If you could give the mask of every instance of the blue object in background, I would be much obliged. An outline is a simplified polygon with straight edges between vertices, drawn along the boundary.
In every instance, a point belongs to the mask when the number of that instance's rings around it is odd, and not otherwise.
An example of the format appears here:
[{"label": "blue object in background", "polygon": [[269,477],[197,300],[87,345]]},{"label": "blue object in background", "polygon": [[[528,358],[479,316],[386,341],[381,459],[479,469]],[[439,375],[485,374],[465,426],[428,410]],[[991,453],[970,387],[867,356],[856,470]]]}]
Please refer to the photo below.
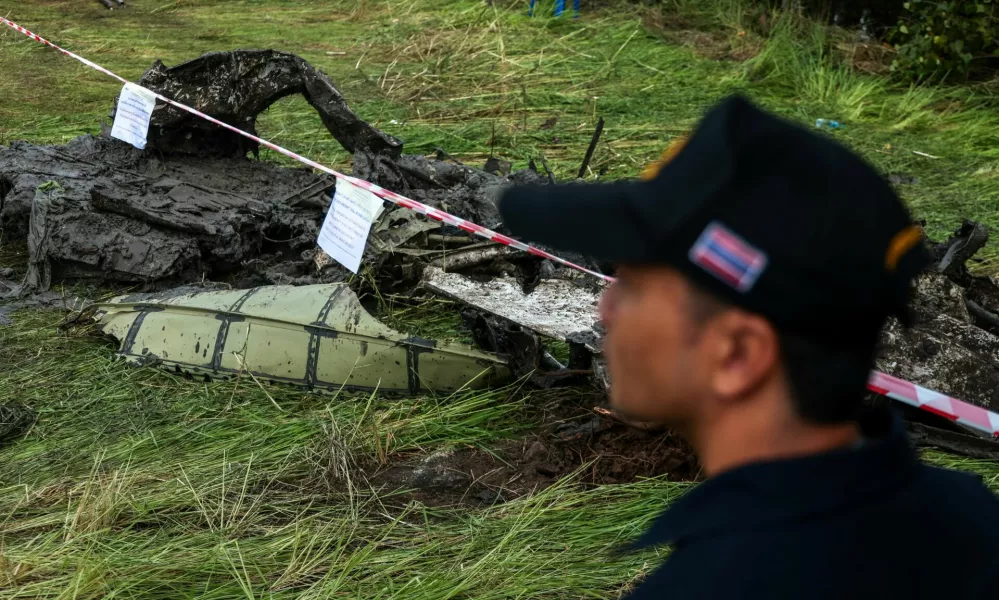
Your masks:
[{"label": "blue object in background", "polygon": [[[555,0],[554,13],[554,17],[561,17],[565,10],[565,0]],[[574,18],[579,18],[580,6],[580,0],[573,0]],[[533,16],[536,3],[536,0],[530,0],[528,16]]]},{"label": "blue object in background", "polygon": [[815,121],[815,127],[821,129],[827,129],[832,130],[841,128],[842,124],[834,120],[829,120],[820,118]]}]

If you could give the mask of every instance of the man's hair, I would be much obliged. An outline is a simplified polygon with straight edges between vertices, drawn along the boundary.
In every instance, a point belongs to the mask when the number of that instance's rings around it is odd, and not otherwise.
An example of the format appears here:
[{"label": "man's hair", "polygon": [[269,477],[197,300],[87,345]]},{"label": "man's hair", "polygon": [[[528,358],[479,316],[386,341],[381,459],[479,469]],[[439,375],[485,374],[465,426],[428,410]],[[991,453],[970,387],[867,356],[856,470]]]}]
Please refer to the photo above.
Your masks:
[{"label": "man's hair", "polygon": [[[836,346],[784,331],[775,326],[780,352],[780,358],[791,392],[793,403],[799,416],[810,422],[826,424],[842,423],[855,419],[862,406],[865,387],[874,358],[876,338],[867,343],[858,343],[851,346]],[[691,283],[692,293],[690,310],[695,323],[699,325],[734,306]]]}]

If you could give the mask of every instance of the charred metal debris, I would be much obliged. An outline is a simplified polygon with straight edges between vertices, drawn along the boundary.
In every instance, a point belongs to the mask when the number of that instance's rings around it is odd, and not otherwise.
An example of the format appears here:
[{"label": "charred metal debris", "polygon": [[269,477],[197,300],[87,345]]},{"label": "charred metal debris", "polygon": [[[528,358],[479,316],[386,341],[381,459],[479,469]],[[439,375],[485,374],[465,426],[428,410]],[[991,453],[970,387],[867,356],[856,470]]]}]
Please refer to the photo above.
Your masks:
[{"label": "charred metal debris", "polygon": [[[498,385],[518,376],[544,387],[590,382],[600,390],[610,383],[601,357],[596,305],[602,284],[548,261],[478,241],[472,236],[388,203],[372,228],[363,262],[364,277],[355,277],[317,249],[315,241],[337,181],[330,177],[248,158],[258,150],[252,142],[166,105],[155,109],[144,152],[103,135],[80,137],[64,145],[42,146],[19,141],[0,149],[0,231],[4,242],[27,246],[28,261],[24,272],[0,271],[0,326],[10,311],[29,306],[70,307],[49,289],[55,284],[84,282],[131,293],[80,311],[119,341],[119,353],[132,363],[152,364],[198,377],[229,377],[244,371],[266,380],[319,390],[372,389],[406,394]],[[328,131],[353,157],[353,175],[503,233],[494,198],[501,187],[515,182],[553,183],[550,169],[512,171],[508,162],[493,156],[481,170],[462,164],[440,149],[434,157],[405,153],[402,141],[377,129],[354,113],[329,77],[296,55],[267,50],[210,53],[172,68],[156,61],[139,83],[252,134],[257,116],[280,98],[299,93],[314,107]],[[967,221],[947,242],[931,243],[937,262],[919,279],[913,304],[916,325],[908,331],[892,321],[882,333],[878,369],[993,410],[999,410],[999,284],[992,278],[973,275],[966,267],[990,236],[983,226]],[[436,295],[459,301],[468,332],[478,349],[414,338],[383,325],[363,306],[376,290],[381,294]],[[980,456],[999,456],[998,445],[951,423],[913,411],[913,437],[923,443]],[[4,436],[30,422],[28,409],[4,409]],[[584,176],[603,127],[600,123],[579,172]],[[591,260],[569,256],[578,263],[600,270]]]}]

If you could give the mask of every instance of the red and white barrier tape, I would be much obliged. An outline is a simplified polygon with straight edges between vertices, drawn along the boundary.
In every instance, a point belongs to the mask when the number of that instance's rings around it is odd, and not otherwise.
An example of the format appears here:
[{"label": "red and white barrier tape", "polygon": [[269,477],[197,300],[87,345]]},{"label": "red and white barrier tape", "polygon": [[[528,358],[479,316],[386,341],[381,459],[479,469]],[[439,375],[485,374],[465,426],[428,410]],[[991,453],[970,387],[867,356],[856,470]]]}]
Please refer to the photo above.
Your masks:
[{"label": "red and white barrier tape", "polygon": [[[388,201],[500,244],[512,247],[556,262],[607,281],[613,281],[613,278],[563,259],[543,250],[508,237],[481,226],[400,195],[369,182],[345,175],[291,151],[232,126],[199,111],[150,90],[160,101],[197,116],[311,167],[365,189]],[[954,398],[949,397],[911,383],[874,370],[867,385],[870,390],[896,400],[942,416],[999,438],[999,414]],[[114,73],[43,38],[1,16],[0,23],[9,27],[80,62],[125,84],[130,82]]]},{"label": "red and white barrier tape", "polygon": [[[239,129],[192,108],[149,90],[158,99],[172,106],[197,116],[311,167],[365,189],[390,202],[423,214],[432,219],[448,224],[496,243],[508,246],[548,259],[607,281],[613,281],[611,277],[561,258],[541,249],[519,241],[458,217],[405,197],[366,181],[345,175],[291,151]],[[0,22],[19,32],[125,84],[130,82],[105,68],[73,53],[0,16]]]},{"label": "red and white barrier tape", "polygon": [[893,399],[949,419],[961,424],[999,437],[999,414],[971,404],[916,385],[909,382],[877,371],[873,371],[867,385],[870,390]]}]

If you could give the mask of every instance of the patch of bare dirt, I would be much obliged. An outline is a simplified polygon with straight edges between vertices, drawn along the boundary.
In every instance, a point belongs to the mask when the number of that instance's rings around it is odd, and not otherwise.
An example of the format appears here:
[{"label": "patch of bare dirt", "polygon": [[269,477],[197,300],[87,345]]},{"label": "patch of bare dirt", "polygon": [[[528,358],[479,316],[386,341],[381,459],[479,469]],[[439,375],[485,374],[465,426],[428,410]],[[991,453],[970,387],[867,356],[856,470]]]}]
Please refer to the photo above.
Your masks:
[{"label": "patch of bare dirt", "polygon": [[592,409],[599,406],[600,396],[593,396],[587,401],[565,404],[543,417],[540,426],[522,437],[500,443],[486,451],[471,447],[443,450],[427,455],[412,455],[373,474],[369,481],[378,490],[403,492],[401,498],[413,499],[432,506],[461,504],[492,505],[541,491],[567,476],[575,476],[577,483],[587,486],[627,483],[650,477],[665,476],[673,480],[692,480],[698,477],[700,470],[691,448],[674,433],[653,433],[636,430],[597,413]]}]

